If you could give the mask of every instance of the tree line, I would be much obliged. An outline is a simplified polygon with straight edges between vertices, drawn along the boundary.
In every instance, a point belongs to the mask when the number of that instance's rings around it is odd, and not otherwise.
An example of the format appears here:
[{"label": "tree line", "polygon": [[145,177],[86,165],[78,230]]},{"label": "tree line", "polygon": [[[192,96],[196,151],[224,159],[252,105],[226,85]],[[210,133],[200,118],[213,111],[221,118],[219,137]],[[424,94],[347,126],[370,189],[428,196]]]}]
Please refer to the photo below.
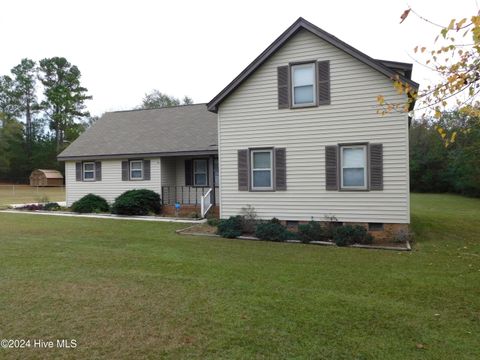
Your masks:
[{"label": "tree line", "polygon": [[[26,58],[11,69],[9,74],[0,75],[0,181],[26,182],[31,171],[37,168],[57,169],[63,171],[63,164],[57,161],[56,156],[71,143],[97,119],[87,111],[86,101],[93,98],[81,83],[81,73],[79,68],[63,57],[42,58],[39,62]],[[146,109],[192,104],[193,100],[186,95],[182,100],[156,90],[146,94],[137,108]]]},{"label": "tree line", "polygon": [[88,93],[87,89],[81,85],[81,73],[77,66],[73,65],[63,57],[44,58],[38,62],[27,58],[22,59],[20,63],[11,69],[10,74],[0,75],[0,180],[8,180],[13,181],[27,178],[30,171],[36,168],[52,168],[60,169],[61,165],[56,160],[56,155],[80,135],[93,120],[86,108],[85,102],[92,98]]},{"label": "tree line", "polygon": [[473,112],[467,109],[449,112],[444,112],[439,120],[425,119],[414,121],[410,129],[410,180],[411,190],[417,192],[448,192],[480,197],[480,119],[477,115],[478,111]]}]

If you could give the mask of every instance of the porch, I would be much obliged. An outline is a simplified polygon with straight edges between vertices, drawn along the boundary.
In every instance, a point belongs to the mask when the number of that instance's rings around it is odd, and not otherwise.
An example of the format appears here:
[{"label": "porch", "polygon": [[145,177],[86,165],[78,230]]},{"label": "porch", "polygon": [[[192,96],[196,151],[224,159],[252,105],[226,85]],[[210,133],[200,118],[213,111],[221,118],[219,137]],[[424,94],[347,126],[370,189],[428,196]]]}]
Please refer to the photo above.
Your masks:
[{"label": "porch", "polygon": [[205,217],[208,212],[218,212],[219,199],[218,184],[219,179],[218,172],[218,159],[217,155],[208,154],[209,155],[182,156],[161,157],[161,196],[163,208],[166,215],[175,215],[188,216],[195,212],[201,217]]}]

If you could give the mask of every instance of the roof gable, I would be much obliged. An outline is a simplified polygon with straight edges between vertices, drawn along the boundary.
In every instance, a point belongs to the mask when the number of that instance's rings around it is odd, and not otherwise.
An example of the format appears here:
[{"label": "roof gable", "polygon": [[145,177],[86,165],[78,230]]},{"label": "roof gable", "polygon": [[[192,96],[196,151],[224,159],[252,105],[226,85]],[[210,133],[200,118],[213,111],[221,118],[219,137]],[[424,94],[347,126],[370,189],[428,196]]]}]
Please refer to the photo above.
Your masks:
[{"label": "roof gable", "polygon": [[[390,68],[387,61],[376,60],[356,49],[332,35],[300,17],[266,49],[251,63],[229,84],[207,104],[208,110],[216,113],[218,110],[218,105],[224,100],[236,89],[267,60],[293,36],[302,29],[304,29],[312,33],[328,43],[344,51],[353,57],[378,71],[389,78],[399,77],[402,82],[407,84],[417,90],[420,85],[398,72],[394,67]],[[394,63],[397,64],[410,65],[402,63]]]}]

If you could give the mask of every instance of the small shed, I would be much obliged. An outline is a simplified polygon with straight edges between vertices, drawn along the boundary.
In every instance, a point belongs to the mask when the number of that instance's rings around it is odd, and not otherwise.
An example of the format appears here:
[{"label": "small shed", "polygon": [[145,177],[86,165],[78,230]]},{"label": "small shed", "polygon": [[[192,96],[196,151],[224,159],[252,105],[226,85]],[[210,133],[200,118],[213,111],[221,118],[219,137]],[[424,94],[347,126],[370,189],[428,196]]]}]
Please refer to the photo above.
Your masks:
[{"label": "small shed", "polygon": [[60,171],[54,170],[37,169],[31,172],[30,179],[30,186],[37,186],[46,187],[50,186],[52,187],[59,186],[63,186],[64,182],[64,178]]}]

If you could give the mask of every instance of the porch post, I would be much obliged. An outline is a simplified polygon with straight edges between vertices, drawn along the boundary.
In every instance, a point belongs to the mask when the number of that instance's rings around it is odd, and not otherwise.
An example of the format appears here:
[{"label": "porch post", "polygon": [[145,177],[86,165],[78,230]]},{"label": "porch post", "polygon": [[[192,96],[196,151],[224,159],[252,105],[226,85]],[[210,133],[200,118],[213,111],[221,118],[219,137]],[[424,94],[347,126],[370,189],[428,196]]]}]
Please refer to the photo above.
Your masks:
[{"label": "porch post", "polygon": [[209,158],[209,175],[208,173],[209,179],[209,183],[212,189],[212,191],[211,193],[213,197],[213,201],[212,204],[215,205],[216,194],[215,193],[215,189],[216,183],[215,185],[214,166],[214,157],[212,154]]}]

